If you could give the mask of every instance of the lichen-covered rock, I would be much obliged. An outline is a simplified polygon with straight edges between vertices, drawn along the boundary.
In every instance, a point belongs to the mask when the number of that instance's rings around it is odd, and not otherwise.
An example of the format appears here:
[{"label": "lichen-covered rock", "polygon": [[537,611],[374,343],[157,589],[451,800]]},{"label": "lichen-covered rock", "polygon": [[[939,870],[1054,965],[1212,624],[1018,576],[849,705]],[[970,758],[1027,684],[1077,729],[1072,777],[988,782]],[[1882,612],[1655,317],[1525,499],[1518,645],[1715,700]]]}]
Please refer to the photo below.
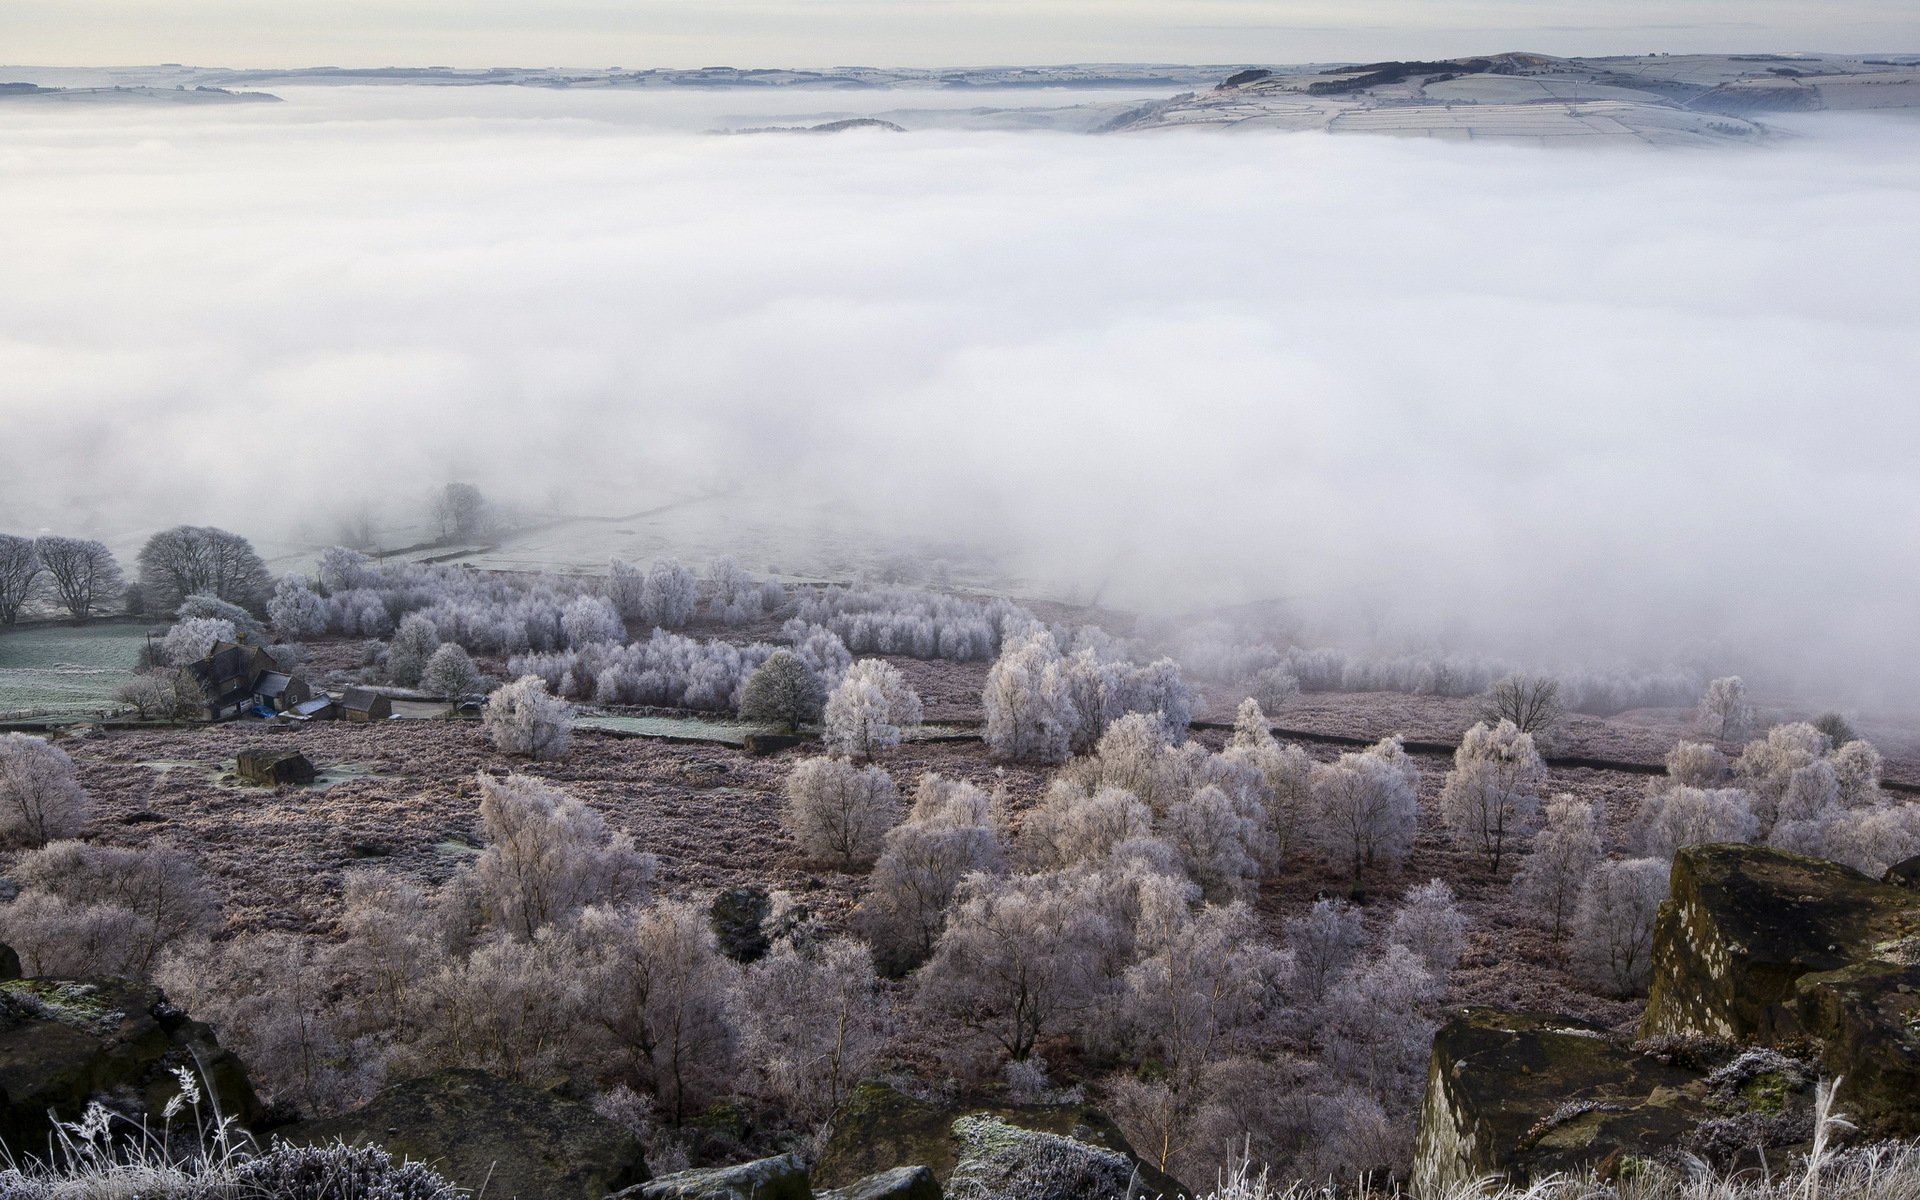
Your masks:
[{"label": "lichen-covered rock", "polygon": [[979,1102],[936,1103],[911,1097],[884,1083],[872,1082],[861,1084],[834,1115],[829,1138],[816,1161],[814,1180],[825,1188],[845,1188],[864,1178],[899,1167],[925,1165],[951,1193],[950,1179],[961,1158],[961,1144],[954,1134],[955,1123],[965,1117],[991,1116],[1019,1129],[1056,1135],[1125,1156],[1137,1171],[1147,1193],[1173,1198],[1190,1194],[1178,1181],[1139,1159],[1113,1121],[1096,1108],[1085,1104],[1025,1105]]},{"label": "lichen-covered rock", "polygon": [[1641,1026],[1642,1035],[1696,1034],[1764,1044],[1819,1031],[1804,1027],[1798,993],[1801,978],[1869,961],[1901,962],[1920,944],[1920,893],[1880,882],[1838,863],[1759,847],[1710,845],[1684,848],[1675,856],[1671,899],[1663,906],[1655,931],[1652,990]]},{"label": "lichen-covered rock", "polygon": [[1711,1115],[1703,1075],[1615,1045],[1598,1026],[1564,1017],[1468,1007],[1437,1033],[1420,1124],[1413,1181],[1415,1195],[1435,1195],[1450,1186],[1497,1173],[1522,1182],[1560,1171],[1589,1168],[1608,1171],[1628,1157],[1651,1157],[1682,1142],[1698,1123]]},{"label": "lichen-covered rock", "polygon": [[119,979],[63,980],[36,978],[0,982],[0,1142],[17,1154],[44,1153],[52,1127],[49,1115],[65,1122],[78,1119],[91,1099],[102,1098],[134,1120],[160,1112],[181,1090],[176,1070],[191,1070],[223,1113],[248,1127],[258,1122],[263,1112],[238,1059],[220,1047],[211,1030],[170,1005],[157,987]]},{"label": "lichen-covered rock", "polygon": [[1913,889],[1920,889],[1920,855],[1902,861],[1889,868],[1883,877],[1883,882],[1893,885]]},{"label": "lichen-covered rock", "polygon": [[1681,850],[1674,865],[1673,897],[1662,911],[1655,935],[1653,991],[1640,1029],[1647,1036],[1702,1034],[1745,1044],[1778,1045],[1812,1044],[1823,1075],[1846,1078],[1840,1096],[1843,1110],[1870,1132],[1888,1137],[1920,1134],[1920,891],[1872,879],[1841,864],[1756,847],[1704,846]]},{"label": "lichen-covered rock", "polygon": [[844,1188],[816,1193],[818,1200],[942,1200],[943,1194],[941,1184],[930,1168],[922,1165],[895,1168],[860,1180]]},{"label": "lichen-covered rock", "polygon": [[1069,1137],[1024,1129],[992,1116],[967,1116],[953,1122],[952,1133],[960,1145],[959,1159],[945,1187],[952,1200],[1125,1200],[1152,1195],[1141,1183],[1131,1158]]},{"label": "lichen-covered rock", "polygon": [[648,1176],[639,1139],[623,1128],[599,1116],[587,1105],[476,1070],[454,1068],[387,1087],[363,1108],[339,1117],[308,1121],[277,1132],[291,1144],[376,1144],[392,1154],[425,1163],[457,1185],[502,1200],[598,1200],[612,1192],[645,1182]]},{"label": "lichen-covered rock", "polygon": [[728,1167],[688,1170],[667,1175],[621,1193],[615,1200],[812,1200],[809,1171],[799,1156],[787,1154]]}]

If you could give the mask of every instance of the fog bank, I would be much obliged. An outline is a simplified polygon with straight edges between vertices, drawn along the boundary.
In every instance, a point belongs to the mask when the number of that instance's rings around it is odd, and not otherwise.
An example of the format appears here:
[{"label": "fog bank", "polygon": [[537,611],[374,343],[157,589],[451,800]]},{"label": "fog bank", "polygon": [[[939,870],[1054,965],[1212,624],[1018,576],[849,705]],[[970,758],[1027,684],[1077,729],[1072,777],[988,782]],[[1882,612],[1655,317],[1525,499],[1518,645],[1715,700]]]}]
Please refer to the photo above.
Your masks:
[{"label": "fog bank", "polygon": [[132,536],[172,520],[215,521],[250,533],[417,503],[428,488],[458,476],[536,508],[610,515],[725,490],[744,521],[886,529],[908,542],[956,539],[1000,547],[1024,576],[1123,603],[1177,608],[1279,597],[1362,625],[1500,652],[1612,657],[1755,653],[1831,688],[1909,698],[1920,649],[1920,410],[1920,123],[1807,118],[1795,140],[1721,153],[1562,152],[1306,135],[1090,137],[978,133],[704,136],[739,100],[672,97],[341,89],[239,110],[0,112],[0,527]]}]

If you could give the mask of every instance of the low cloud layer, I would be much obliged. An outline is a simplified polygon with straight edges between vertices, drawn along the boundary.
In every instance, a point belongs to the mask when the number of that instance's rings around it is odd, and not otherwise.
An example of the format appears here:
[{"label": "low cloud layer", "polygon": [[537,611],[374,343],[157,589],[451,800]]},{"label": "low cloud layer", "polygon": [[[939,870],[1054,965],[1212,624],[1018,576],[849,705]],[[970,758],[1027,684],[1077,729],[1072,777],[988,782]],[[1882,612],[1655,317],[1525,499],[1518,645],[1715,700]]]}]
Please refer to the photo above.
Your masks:
[{"label": "low cloud layer", "polygon": [[1810,119],[1797,140],[1718,153],[1568,152],[1303,135],[852,134],[829,137],[699,137],[713,112],[656,115],[652,96],[351,91],[296,95],[287,106],[189,111],[126,109],[0,114],[0,515],[0,526],[130,533],[180,519],[258,530],[417,495],[455,475],[532,504],[617,514],[671,496],[733,487],[743,506],[845,511],[910,539],[965,538],[1000,546],[1030,574],[1165,608],[1281,597],[1370,627],[1493,651],[1605,659],[1714,653],[1774,663],[1834,694],[1912,700],[1920,586],[1920,273],[1920,123]]}]

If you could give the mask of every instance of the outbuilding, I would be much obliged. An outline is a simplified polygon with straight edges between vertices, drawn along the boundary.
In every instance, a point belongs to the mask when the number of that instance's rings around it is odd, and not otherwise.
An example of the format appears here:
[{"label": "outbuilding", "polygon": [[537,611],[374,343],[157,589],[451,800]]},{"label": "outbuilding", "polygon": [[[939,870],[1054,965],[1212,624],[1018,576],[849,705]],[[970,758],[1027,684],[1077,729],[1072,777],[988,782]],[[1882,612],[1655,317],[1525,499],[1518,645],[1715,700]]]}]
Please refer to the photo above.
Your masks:
[{"label": "outbuilding", "polygon": [[347,721],[363,723],[388,720],[393,716],[392,702],[389,697],[368,688],[351,688],[346,691],[337,704],[341,718]]}]

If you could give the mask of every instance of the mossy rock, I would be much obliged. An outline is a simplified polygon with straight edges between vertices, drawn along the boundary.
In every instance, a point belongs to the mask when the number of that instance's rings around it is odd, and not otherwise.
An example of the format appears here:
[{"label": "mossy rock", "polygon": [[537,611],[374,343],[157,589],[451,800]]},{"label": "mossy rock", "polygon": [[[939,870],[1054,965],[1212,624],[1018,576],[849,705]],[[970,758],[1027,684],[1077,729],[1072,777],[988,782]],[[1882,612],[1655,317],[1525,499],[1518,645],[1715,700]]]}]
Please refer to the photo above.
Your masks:
[{"label": "mossy rock", "polygon": [[955,1122],[968,1117],[994,1117],[1017,1129],[1054,1135],[1122,1155],[1134,1164],[1146,1192],[1172,1198],[1191,1194],[1176,1180],[1138,1158],[1113,1120],[1091,1105],[1022,1105],[983,1100],[936,1103],[910,1097],[886,1083],[871,1082],[860,1085],[833,1116],[830,1135],[815,1164],[814,1181],[825,1189],[845,1188],[867,1177],[899,1167],[925,1165],[945,1188],[961,1158],[962,1146],[954,1133]]},{"label": "mossy rock", "polygon": [[1826,1036],[1805,1026],[1797,996],[1800,979],[1869,961],[1896,961],[1920,946],[1920,892],[1887,884],[1838,863],[1759,847],[1710,845],[1684,848],[1675,856],[1671,895],[1656,924],[1651,995],[1640,1028],[1643,1035],[1691,1034],[1770,1044],[1801,1035]]},{"label": "mossy rock", "polygon": [[1504,1175],[1521,1184],[1557,1172],[1591,1169],[1610,1171],[1632,1156],[1653,1156],[1679,1143],[1708,1113],[1704,1076],[1616,1045],[1601,1027],[1566,1017],[1482,1008],[1463,1009],[1436,1034],[1427,1094],[1420,1121],[1413,1182],[1415,1194],[1435,1194],[1450,1186],[1490,1175]]},{"label": "mossy rock", "polygon": [[291,1144],[324,1145],[338,1139],[351,1144],[376,1144],[394,1156],[424,1163],[457,1185],[498,1200],[594,1200],[649,1179],[641,1145],[632,1133],[595,1113],[590,1106],[474,1069],[452,1069],[402,1082],[383,1090],[364,1107],[346,1115],[304,1122],[275,1133]]},{"label": "mossy rock", "polygon": [[66,980],[38,978],[0,982],[0,1141],[16,1155],[44,1154],[52,1128],[50,1119],[76,1121],[94,1098],[110,1098],[115,1109],[134,1119],[157,1114],[182,1090],[175,1070],[191,1070],[209,1095],[203,1110],[210,1119],[213,1105],[248,1128],[258,1124],[263,1111],[237,1058],[220,1047],[210,1027],[191,1020],[152,985],[117,979]]},{"label": "mossy rock", "polygon": [[1869,961],[1801,978],[1796,989],[1796,1011],[1799,1022],[1818,1036],[1823,1074],[1842,1080],[1837,1099],[1839,1109],[1871,1134],[1886,1138],[1920,1138],[1920,967]]}]

